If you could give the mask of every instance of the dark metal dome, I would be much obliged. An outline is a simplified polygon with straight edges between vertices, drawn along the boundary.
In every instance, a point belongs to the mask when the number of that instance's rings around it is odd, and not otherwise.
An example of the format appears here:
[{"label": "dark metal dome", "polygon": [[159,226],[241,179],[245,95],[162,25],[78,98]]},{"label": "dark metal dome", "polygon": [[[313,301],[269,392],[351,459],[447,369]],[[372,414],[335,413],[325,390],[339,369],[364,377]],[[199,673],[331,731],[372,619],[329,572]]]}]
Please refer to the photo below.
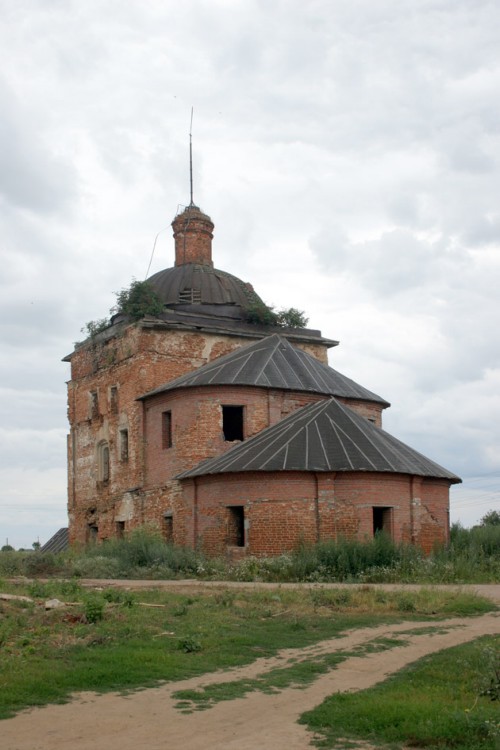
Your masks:
[{"label": "dark metal dome", "polygon": [[238,306],[243,312],[255,304],[263,304],[251,285],[228,273],[210,266],[192,263],[185,264],[159,271],[147,280],[167,307],[184,309],[188,306],[219,306]]}]

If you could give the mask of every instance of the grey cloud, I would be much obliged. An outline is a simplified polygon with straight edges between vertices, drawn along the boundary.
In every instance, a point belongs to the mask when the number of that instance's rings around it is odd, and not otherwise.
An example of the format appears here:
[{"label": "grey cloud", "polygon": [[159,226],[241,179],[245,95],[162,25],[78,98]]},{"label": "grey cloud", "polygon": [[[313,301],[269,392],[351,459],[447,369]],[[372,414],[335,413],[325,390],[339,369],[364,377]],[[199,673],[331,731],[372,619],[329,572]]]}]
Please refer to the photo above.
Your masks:
[{"label": "grey cloud", "polygon": [[480,247],[492,244],[500,246],[500,213],[496,216],[489,216],[485,215],[479,216],[472,216],[465,227],[462,236],[465,243],[470,246]]},{"label": "grey cloud", "polygon": [[7,466],[11,469],[30,469],[35,466],[41,471],[52,469],[64,469],[64,458],[66,451],[66,432],[64,428],[56,429],[50,429],[46,427],[42,429],[29,428],[23,429],[0,429],[0,448],[4,457],[3,465]]},{"label": "grey cloud", "polygon": [[58,211],[67,205],[74,195],[75,171],[71,165],[62,161],[49,146],[45,144],[33,122],[33,114],[28,107],[22,106],[4,82],[0,81],[0,140],[2,144],[0,152],[0,195],[6,203],[13,207],[22,208],[44,213]]},{"label": "grey cloud", "polygon": [[313,239],[310,244],[321,264],[332,270],[336,268],[346,273],[355,274],[357,279],[362,281],[371,295],[396,295],[412,287],[418,287],[426,282],[433,270],[436,248],[431,243],[420,241],[410,232],[398,229],[390,232],[384,232],[378,240],[362,242],[346,242],[345,235],[340,234],[340,242],[335,235],[335,230],[332,238],[329,230]]}]

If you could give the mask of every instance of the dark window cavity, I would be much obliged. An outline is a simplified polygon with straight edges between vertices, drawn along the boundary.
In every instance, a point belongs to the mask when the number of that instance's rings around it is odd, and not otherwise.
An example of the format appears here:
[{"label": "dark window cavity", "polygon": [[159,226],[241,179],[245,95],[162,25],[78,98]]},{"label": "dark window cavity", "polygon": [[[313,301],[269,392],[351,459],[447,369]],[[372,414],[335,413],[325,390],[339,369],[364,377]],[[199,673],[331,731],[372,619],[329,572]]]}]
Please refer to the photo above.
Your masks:
[{"label": "dark window cavity", "polygon": [[90,415],[91,419],[98,417],[99,413],[98,395],[98,391],[91,391],[89,395],[90,405]]},{"label": "dark window cavity", "polygon": [[389,507],[373,506],[373,531],[374,535],[383,532],[392,537],[392,517],[393,509]]},{"label": "dark window cavity", "polygon": [[243,416],[244,406],[222,405],[222,413],[223,433],[225,441],[242,441],[244,438],[243,422],[244,422]]},{"label": "dark window cavity", "polygon": [[98,528],[97,524],[92,523],[87,525],[87,542],[90,543],[94,543],[97,541],[98,535]]},{"label": "dark window cavity", "polygon": [[245,529],[244,506],[231,506],[227,508],[228,515],[227,520],[227,544],[231,546],[244,547],[245,545]]},{"label": "dark window cavity", "polygon": [[111,413],[116,414],[118,411],[118,387],[113,385],[110,389],[110,409]]},{"label": "dark window cavity", "polygon": [[166,543],[172,544],[174,540],[173,529],[173,517],[171,513],[166,513],[163,518],[162,533],[164,539]]},{"label": "dark window cavity", "polygon": [[162,413],[162,447],[165,449],[172,447],[172,418],[171,411],[166,411]]},{"label": "dark window cavity", "polygon": [[129,455],[129,442],[128,429],[124,428],[119,431],[119,438],[120,460],[122,462],[127,462]]},{"label": "dark window cavity", "polygon": [[110,475],[110,457],[109,446],[107,442],[103,441],[98,446],[97,459],[98,477],[98,481],[105,482],[109,481]]}]

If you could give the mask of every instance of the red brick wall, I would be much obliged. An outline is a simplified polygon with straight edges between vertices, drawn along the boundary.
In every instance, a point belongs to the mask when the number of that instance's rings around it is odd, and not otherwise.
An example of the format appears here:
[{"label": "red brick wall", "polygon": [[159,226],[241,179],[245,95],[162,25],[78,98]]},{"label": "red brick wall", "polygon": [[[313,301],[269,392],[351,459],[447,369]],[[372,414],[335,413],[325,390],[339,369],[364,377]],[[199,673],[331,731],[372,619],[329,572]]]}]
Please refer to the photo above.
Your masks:
[{"label": "red brick wall", "polygon": [[[149,327],[140,324],[124,326],[109,340],[98,343],[88,343],[74,352],[71,359],[71,379],[68,384],[68,415],[71,431],[68,441],[68,506],[71,541],[86,542],[89,523],[99,526],[99,537],[104,538],[115,533],[114,507],[118,508],[127,490],[144,487],[142,403],[135,401],[137,397],[167,382],[249,342],[248,337],[189,332]],[[97,445],[101,440],[109,444],[111,472],[108,482],[99,484],[97,474]],[[120,430],[128,429],[128,459],[120,461]],[[269,424],[253,405],[251,409],[256,430],[259,424]],[[201,442],[192,453],[204,457],[209,440],[201,438]],[[327,356],[324,344],[308,346],[321,359]],[[194,463],[187,464],[191,447],[185,439],[183,468],[190,468]],[[214,432],[209,409],[202,419],[206,419],[210,435]],[[97,393],[97,410],[91,410],[90,392]],[[117,389],[116,409],[112,407],[111,388]],[[162,472],[162,483],[168,482],[171,477]],[[156,480],[147,481],[148,488],[155,484]],[[143,516],[136,510],[134,518],[138,519]],[[211,446],[208,455],[214,455]]]},{"label": "red brick wall", "polygon": [[186,527],[186,543],[200,546],[209,554],[221,554],[226,550],[228,534],[226,506],[243,505],[245,510],[247,553],[259,555],[271,555],[292,549],[301,541],[314,542],[319,539],[354,538],[361,540],[373,538],[373,507],[389,508],[390,526],[387,530],[396,542],[412,540],[429,552],[434,544],[447,542],[448,526],[447,512],[448,500],[448,483],[443,481],[418,481],[420,498],[412,497],[413,482],[410,476],[372,473],[345,473],[313,475],[309,473],[293,472],[272,473],[250,472],[201,477],[183,482],[185,505],[193,510],[191,519]]},{"label": "red brick wall", "polygon": [[[429,549],[447,534],[448,483],[390,477],[381,482],[381,475],[304,475],[298,482],[297,475],[267,475],[264,495],[262,474],[237,480],[230,475],[212,481],[219,484],[218,500],[202,499],[211,479],[199,479],[201,500],[194,494],[194,487],[185,482],[183,490],[172,477],[206,458],[221,454],[234,444],[222,440],[221,405],[244,405],[245,415],[245,437],[250,437],[308,403],[324,398],[316,394],[284,392],[257,388],[236,387],[187,389],[153,397],[143,404],[135,398],[248,342],[249,338],[151,328],[129,324],[107,342],[78,349],[72,357],[72,379],[68,385],[68,415],[72,429],[68,441],[68,491],[71,541],[86,542],[90,525],[97,525],[100,539],[117,535],[117,524],[126,531],[146,522],[165,529],[164,513],[172,512],[174,542],[193,545],[199,535],[208,551],[223,550],[227,536],[227,512],[221,516],[221,504],[245,504],[248,524],[249,549],[257,554],[274,554],[292,546],[301,538],[312,540],[340,535],[363,537],[372,533],[372,505],[392,506],[394,538],[414,541]],[[106,440],[110,453],[110,478],[105,483],[97,480],[97,445]],[[163,450],[161,442],[161,412],[172,411],[173,447]],[[356,400],[349,405],[365,417],[380,419],[381,405]],[[122,461],[120,455],[120,430],[128,429],[128,456]],[[302,346],[321,360],[327,357],[324,345]],[[90,393],[97,393],[97,408],[93,410]],[[202,502],[201,511],[194,513],[195,503]]]},{"label": "red brick wall", "polygon": [[212,257],[212,242],[214,225],[208,216],[195,208],[187,207],[183,213],[178,215],[172,223],[175,241],[175,266],[191,263],[213,266]]},{"label": "red brick wall", "polygon": [[382,427],[382,414],[383,408],[380,403],[366,401],[354,399],[348,399],[339,397],[338,401],[347,405],[359,414],[373,423],[378,427]]}]

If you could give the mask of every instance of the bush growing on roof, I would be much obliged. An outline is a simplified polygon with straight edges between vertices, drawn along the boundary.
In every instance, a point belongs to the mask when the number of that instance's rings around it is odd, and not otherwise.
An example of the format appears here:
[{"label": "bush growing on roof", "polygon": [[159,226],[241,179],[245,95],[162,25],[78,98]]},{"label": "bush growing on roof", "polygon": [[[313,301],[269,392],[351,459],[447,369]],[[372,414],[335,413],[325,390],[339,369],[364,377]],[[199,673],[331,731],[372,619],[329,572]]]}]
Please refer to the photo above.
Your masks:
[{"label": "bush growing on roof", "polygon": [[125,313],[137,321],[147,315],[159,315],[163,310],[163,303],[154,289],[148,281],[138,281],[134,279],[129,287],[115,293],[117,299],[116,306],[110,311]]},{"label": "bush growing on roof", "polygon": [[301,311],[296,308],[292,307],[291,308],[282,310],[278,312],[278,324],[284,327],[301,328],[306,328],[309,319],[305,315],[304,311]]},{"label": "bush growing on roof", "polygon": [[268,306],[261,302],[257,302],[250,306],[247,311],[247,319],[250,323],[271,326],[298,328],[305,328],[308,323],[308,318],[306,318],[304,312],[292,307],[287,309],[276,311],[273,306]]}]

